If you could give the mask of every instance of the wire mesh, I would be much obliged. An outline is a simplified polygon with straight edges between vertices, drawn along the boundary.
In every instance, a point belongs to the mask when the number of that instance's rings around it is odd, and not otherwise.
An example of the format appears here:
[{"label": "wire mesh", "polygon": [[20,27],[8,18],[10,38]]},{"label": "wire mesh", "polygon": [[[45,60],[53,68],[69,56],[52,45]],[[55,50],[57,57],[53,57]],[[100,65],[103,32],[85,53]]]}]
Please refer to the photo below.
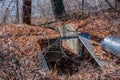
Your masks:
[{"label": "wire mesh", "polygon": [[[116,9],[119,9],[120,5],[119,4],[119,0],[63,0],[64,5],[66,13],[70,15],[71,17],[72,15],[70,14],[78,13],[76,14],[81,14],[83,12],[87,13],[91,12],[93,15],[93,12],[98,12],[99,14],[99,11],[102,12],[110,8],[111,8],[111,6]],[[32,21],[31,19],[32,24],[40,24],[51,21],[55,20],[55,19],[52,9],[51,0],[32,0],[32,13],[31,15],[32,19],[31,17]],[[18,16],[16,16],[18,13],[19,11],[19,19],[21,23],[22,21],[22,6],[23,0],[18,0],[18,1],[19,6],[17,7],[16,3],[17,0],[2,0],[0,3],[1,8],[0,10],[1,14],[0,12],[1,17],[0,18],[0,22],[2,22],[6,16],[7,15],[7,22],[10,21],[8,22],[16,23]],[[105,1],[107,1],[111,4],[109,6],[108,3]],[[7,10],[7,14],[6,13]]]},{"label": "wire mesh", "polygon": [[[12,74],[15,75],[16,78],[14,79],[21,79],[21,78],[26,80],[27,79],[33,77],[32,80],[34,80],[36,76],[39,76],[39,70],[40,69],[44,70],[48,70],[48,67],[45,60],[44,55],[40,53],[39,58],[39,62],[37,53],[42,52],[39,48],[44,46],[38,44],[38,40],[44,37],[45,39],[45,36],[48,40],[51,36],[54,37],[51,34],[55,34],[58,33],[50,29],[42,28],[38,26],[35,27],[30,25],[23,24],[11,25],[13,23],[17,23],[19,19],[19,23],[22,23],[22,18],[26,16],[23,16],[23,10],[22,8],[23,4],[23,0],[13,0],[0,0],[0,23],[2,23],[3,25],[0,24],[0,52],[4,53],[8,56],[6,56],[4,62],[0,63],[0,70],[1,72],[5,72],[10,78],[7,78],[7,76],[5,76],[5,79],[13,79],[13,78]],[[108,13],[113,14],[109,12],[108,9],[111,8],[106,1],[106,0],[63,0],[63,1],[65,8],[66,13],[72,17],[75,15],[80,15],[82,14],[86,16],[87,15],[83,13],[86,13],[90,15],[89,19],[91,20],[86,20],[82,22],[87,22],[84,26],[83,24],[82,28],[87,28],[86,25],[89,26],[88,24],[92,24],[92,29],[90,30],[89,28],[89,30],[91,34],[94,29],[94,31],[98,31],[100,34],[100,35],[106,31],[110,30],[111,29],[113,31],[115,30],[118,34],[119,32],[120,27],[119,26],[120,22],[120,18],[119,14],[115,12],[114,10],[115,14],[110,16]],[[55,19],[50,0],[32,0],[32,9],[31,20],[32,24],[38,25],[43,23],[47,23],[51,21],[54,21]],[[115,0],[107,0],[108,1],[110,2],[111,6],[117,10],[120,8],[119,2],[117,2],[117,8],[116,5]],[[15,68],[16,66],[17,65],[12,62],[15,57],[17,57],[21,65],[19,70]],[[43,50],[45,49],[48,50],[44,53],[47,53],[49,49],[50,49],[52,45],[48,44]],[[104,31],[99,32],[99,30],[104,28]],[[64,51],[62,50],[61,52],[66,56]],[[53,44],[53,45],[57,45],[55,41]],[[55,30],[54,27],[55,26],[50,27]],[[83,31],[87,31],[87,29],[83,29]],[[98,17],[95,13],[99,14],[99,16]],[[101,25],[95,25],[94,27],[94,24],[98,24],[97,23]],[[38,62],[38,64],[38,66],[36,64],[37,60]],[[11,24],[6,24],[6,23],[10,23]],[[106,22],[108,23],[104,23],[104,21]],[[76,24],[78,27],[79,25],[78,23],[78,25]],[[92,19],[91,16],[93,16],[93,17]],[[18,5],[16,3],[17,1]],[[49,36],[48,36],[49,34],[51,35]],[[63,39],[65,39],[64,36]],[[94,15],[96,16],[95,18]],[[100,18],[101,20],[98,19]],[[110,31],[108,32],[111,33]],[[61,50],[61,45],[60,48]],[[59,52],[54,52],[57,53]],[[39,68],[38,70],[38,68],[39,65]],[[10,72],[11,72],[13,73],[9,73]],[[19,12],[19,16],[18,14]]]}]

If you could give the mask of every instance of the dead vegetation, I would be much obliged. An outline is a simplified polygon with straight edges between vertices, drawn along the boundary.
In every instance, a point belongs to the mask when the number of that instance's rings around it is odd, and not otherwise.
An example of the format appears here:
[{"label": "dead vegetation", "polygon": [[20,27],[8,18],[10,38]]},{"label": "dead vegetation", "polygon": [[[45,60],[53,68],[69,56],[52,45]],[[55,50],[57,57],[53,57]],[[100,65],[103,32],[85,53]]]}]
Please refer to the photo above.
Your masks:
[{"label": "dead vegetation", "polygon": [[52,29],[55,29],[57,25],[65,24],[69,23],[74,26],[74,28],[78,31],[76,32],[88,33],[91,37],[91,44],[93,44],[93,49],[95,52],[98,58],[102,59],[100,60],[108,61],[114,64],[114,66],[110,67],[111,66],[101,68],[97,65],[94,59],[87,52],[82,58],[76,57],[74,57],[69,55],[69,58],[64,58],[59,61],[49,63],[49,65],[52,69],[52,70],[48,72],[42,71],[40,70],[38,65],[37,64],[38,57],[38,53],[42,52],[39,47],[43,45],[39,45],[38,41],[44,39],[48,39],[52,37],[54,38],[55,37],[59,35],[57,32],[46,26],[45,27],[39,26],[32,26],[24,24],[14,25],[13,24],[9,25],[1,25],[0,28],[0,80],[35,80],[33,79],[42,80],[119,80],[120,78],[120,59],[112,55],[101,50],[100,45],[100,41],[108,35],[112,34],[110,35],[120,36],[120,21],[119,14],[117,14],[113,11],[111,12],[107,12],[106,11],[104,15],[97,15],[88,17],[85,19],[73,21],[74,20],[69,20],[65,22],[60,21],[60,22],[55,23],[48,25],[55,27]]},{"label": "dead vegetation", "polygon": [[[111,5],[109,5],[102,0],[93,0],[88,1],[86,0],[85,4],[83,4],[83,0],[63,0],[64,4],[63,6],[65,7],[66,14],[62,14],[65,19],[54,20],[55,14],[52,13],[52,9],[50,1],[43,3],[42,4],[40,0],[38,0],[36,4],[31,5],[31,1],[29,0],[30,4],[29,3],[28,7],[26,1],[23,6],[24,8],[24,16],[22,16],[22,9],[18,9],[22,7],[21,2],[20,4],[18,0],[16,0],[17,6],[14,1],[15,0],[11,0],[9,4],[5,11],[1,11],[0,18],[2,19],[2,23],[0,25],[0,80],[120,80],[120,58],[103,51],[100,46],[101,40],[102,40],[108,35],[113,35],[119,37],[120,37],[120,12],[117,7],[120,5],[116,5],[113,10],[109,9]],[[89,53],[85,48],[82,50],[85,50],[84,54],[81,56],[72,55],[70,51],[70,50],[63,49],[62,53],[63,53],[64,57],[55,61],[51,61],[47,63],[50,69],[49,71],[45,71],[41,70],[39,66],[38,61],[40,59],[38,55],[42,53],[47,53],[47,49],[48,49],[53,45],[47,44],[44,48],[44,45],[42,45],[44,39],[49,41],[51,38],[55,38],[61,35],[58,32],[57,28],[62,26],[66,24],[69,24],[73,26],[73,27],[76,31],[76,33],[85,33],[89,34],[91,38],[90,43],[91,44],[93,48],[92,49],[99,60],[106,62],[109,62],[108,65],[104,65],[103,67],[100,67]],[[13,24],[11,22],[16,23],[22,22],[22,18],[26,18],[24,22],[30,23],[30,17],[32,25],[27,25],[22,23],[20,24]],[[15,15],[11,16],[11,11],[14,11],[15,7],[16,5],[17,7]],[[53,43],[59,47],[60,43]],[[50,0],[54,2],[57,1],[63,1],[61,0]],[[3,4],[0,9],[4,8],[6,6]],[[5,0],[0,0],[4,2],[2,3],[8,2]],[[116,4],[112,4],[113,7]],[[58,6],[53,6],[53,8],[54,8]],[[32,26],[34,25],[40,25],[38,26]],[[11,24],[5,24],[7,23],[11,23]],[[53,53],[58,53],[58,51]],[[58,54],[56,58],[60,57],[58,56]],[[98,4],[93,4],[93,3],[97,3]],[[58,8],[56,9],[59,12]],[[13,7],[12,3],[14,3]],[[4,15],[3,17],[3,13],[5,13]],[[34,15],[31,17],[29,16]],[[54,46],[53,49],[55,49]],[[29,8],[31,7],[32,9]],[[37,14],[34,13],[36,12]],[[25,17],[28,16],[27,18]]]}]

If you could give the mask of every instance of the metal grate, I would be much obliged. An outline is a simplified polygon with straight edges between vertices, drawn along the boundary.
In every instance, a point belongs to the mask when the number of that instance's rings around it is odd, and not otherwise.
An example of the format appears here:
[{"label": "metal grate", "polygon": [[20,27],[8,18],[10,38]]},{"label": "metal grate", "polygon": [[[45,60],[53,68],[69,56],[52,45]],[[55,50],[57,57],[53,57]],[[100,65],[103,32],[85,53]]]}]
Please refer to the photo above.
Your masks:
[{"label": "metal grate", "polygon": [[39,57],[40,59],[38,61],[38,65],[40,69],[41,70],[45,71],[49,71],[49,69],[47,63],[43,54],[44,53],[39,53]]},{"label": "metal grate", "polygon": [[88,34],[79,34],[78,37],[83,44],[90,54],[94,59],[100,67],[107,66],[111,64],[108,62],[101,61],[101,60],[97,58],[93,50],[92,49],[92,45],[90,43],[90,38]]}]

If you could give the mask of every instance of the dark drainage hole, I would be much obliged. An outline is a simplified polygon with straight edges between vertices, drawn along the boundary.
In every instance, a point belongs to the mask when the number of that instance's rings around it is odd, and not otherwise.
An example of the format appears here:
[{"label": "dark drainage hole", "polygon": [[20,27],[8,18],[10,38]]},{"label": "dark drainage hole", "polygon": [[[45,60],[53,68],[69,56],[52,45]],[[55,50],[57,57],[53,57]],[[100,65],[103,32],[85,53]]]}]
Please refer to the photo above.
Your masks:
[{"label": "dark drainage hole", "polygon": [[60,75],[64,74],[68,74],[73,75],[71,74],[75,73],[79,71],[80,62],[76,62],[67,58],[63,58],[59,61],[52,61],[48,63],[48,65],[51,70],[57,70],[57,73]]},{"label": "dark drainage hole", "polygon": [[[99,67],[93,58],[87,55],[83,55],[82,58],[77,57],[73,57],[71,56],[68,58],[62,58],[61,60],[57,61],[52,61],[48,62],[48,65],[50,69],[51,70],[55,71],[56,70],[58,75],[72,75],[78,73],[80,70],[81,72],[80,67],[84,67],[85,68],[89,67],[89,64],[93,65],[92,66],[92,67],[97,68]],[[88,64],[86,64],[87,62]]]}]

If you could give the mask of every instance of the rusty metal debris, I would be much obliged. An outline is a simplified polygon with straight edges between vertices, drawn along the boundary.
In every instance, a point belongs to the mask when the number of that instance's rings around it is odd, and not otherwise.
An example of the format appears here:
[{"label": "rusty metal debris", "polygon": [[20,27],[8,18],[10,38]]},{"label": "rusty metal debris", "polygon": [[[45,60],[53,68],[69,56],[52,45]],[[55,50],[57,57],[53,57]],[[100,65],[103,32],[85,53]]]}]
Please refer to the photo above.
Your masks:
[{"label": "rusty metal debris", "polygon": [[118,57],[120,57],[120,38],[113,36],[109,35],[111,36],[107,36],[101,43],[101,47],[104,51],[108,51],[107,52],[112,54]]},{"label": "rusty metal debris", "polygon": [[[80,47],[79,48],[80,48],[80,53],[81,53],[80,55],[84,53],[82,52],[82,46],[85,46],[86,49],[87,49],[91,56],[95,59],[96,62],[97,62],[100,67],[102,67],[104,63],[105,64],[105,63],[99,60],[95,55],[94,51],[92,50],[92,45],[90,44],[90,36],[84,33],[78,34],[78,37],[75,36],[73,37],[73,36],[65,36],[61,38],[61,40],[64,40],[64,39],[78,38],[80,42],[79,43],[80,43]],[[43,55],[48,58],[50,57],[51,58],[52,57],[52,59],[49,60],[54,60],[54,61],[58,59],[58,57],[57,56],[59,56],[59,55],[57,55],[58,53],[54,53],[54,56],[53,53],[54,51],[51,52],[50,50],[46,52],[48,52],[47,55]],[[48,41],[58,40],[57,39],[53,39]],[[47,61],[49,61],[48,59]],[[56,58],[57,57],[57,59]],[[58,38],[59,39],[59,38]],[[54,47],[55,48],[55,47]],[[53,49],[52,49],[53,50]],[[48,56],[49,55],[49,56]],[[55,57],[56,56],[56,57]]]},{"label": "rusty metal debris", "polygon": [[[82,50],[83,46],[87,49],[90,54],[94,59],[100,67],[102,67],[106,65],[110,65],[110,63],[106,62],[103,61],[97,58],[93,50],[92,49],[93,46],[90,44],[90,36],[88,34],[84,33],[80,33],[79,35],[78,33],[78,36],[73,35],[72,37],[72,35],[66,36],[59,38],[58,37],[53,39],[48,40],[50,41],[50,43],[55,41],[56,40],[60,41],[64,40],[68,39],[66,40],[73,38],[78,38],[79,40],[80,47],[79,45],[80,50],[79,53],[80,51],[79,57],[81,54],[85,54],[84,53]],[[59,52],[59,51],[55,52],[57,51],[53,51],[53,49],[54,47],[55,49],[55,45],[53,45],[53,48],[48,49],[50,50],[47,50],[47,55],[45,54],[44,56],[42,53],[42,58],[43,56],[46,57],[41,59],[43,59],[42,62],[45,63],[43,66],[40,66],[41,70],[43,68],[45,68],[43,67],[47,65],[46,61],[47,59],[47,62],[52,61],[50,60],[54,61],[52,60],[56,61],[56,60],[61,58],[61,56],[60,56],[62,53],[63,52]],[[58,52],[60,53],[59,54],[58,56],[58,53],[57,52]],[[57,50],[58,50],[58,48],[57,46]],[[45,69],[47,68],[46,66]],[[60,48],[59,49],[61,51]]]},{"label": "rusty metal debris", "polygon": [[[84,33],[74,33],[77,31],[71,32],[67,31],[67,32],[65,31],[70,29],[66,28],[67,29],[60,28],[61,33],[60,31],[61,36],[54,38],[52,38],[48,40],[41,40],[41,42],[39,42],[41,46],[41,50],[44,50],[45,48],[45,53],[44,51],[42,55],[41,53],[42,60],[39,62],[41,63],[40,67],[41,69],[45,67],[46,70],[48,70],[47,62],[53,61],[57,61],[64,57],[66,57],[66,54],[64,54],[64,50],[67,50],[67,49],[62,46],[62,42],[65,41],[63,42],[67,41],[67,45],[70,46],[71,44],[73,48],[75,43],[76,44],[77,43],[73,41],[77,38],[78,40],[78,44],[76,46],[77,48],[74,49],[80,50],[78,52],[74,51],[74,52],[78,54],[75,56],[82,56],[80,55],[84,54],[83,48],[87,48],[86,49],[97,63],[100,67],[108,66],[112,66],[110,62],[108,61],[106,61],[99,59],[93,50],[93,47],[91,43],[90,45],[90,36],[88,34]],[[111,36],[106,37],[102,42],[101,45],[102,49],[115,55],[119,57],[120,57],[120,38],[115,37]],[[72,51],[72,54],[70,50],[67,51],[69,51],[68,53],[72,55],[73,53]],[[62,49],[63,47],[64,49],[63,51]],[[69,41],[71,40],[74,42]],[[80,49],[77,49],[78,47]],[[78,45],[79,43],[79,46],[77,46]],[[43,63],[43,67],[42,65]],[[49,47],[50,46],[52,47]],[[47,48],[48,47],[50,48]]]}]

